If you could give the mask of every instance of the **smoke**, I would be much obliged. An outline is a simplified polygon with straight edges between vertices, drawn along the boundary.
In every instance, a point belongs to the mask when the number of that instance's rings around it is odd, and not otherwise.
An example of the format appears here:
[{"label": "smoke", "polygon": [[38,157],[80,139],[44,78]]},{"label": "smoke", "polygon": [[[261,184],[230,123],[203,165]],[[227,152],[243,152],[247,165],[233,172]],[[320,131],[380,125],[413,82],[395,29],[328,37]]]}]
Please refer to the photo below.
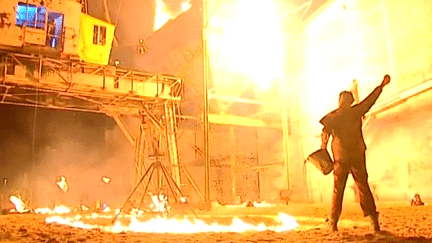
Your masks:
[{"label": "smoke", "polygon": [[[116,26],[115,35],[120,46],[134,46],[139,44],[139,39],[144,39],[153,32],[153,27],[155,11],[155,0],[128,1],[120,0],[106,0],[108,5],[108,10],[110,18],[110,22]],[[107,21],[106,17],[107,15],[103,7],[103,0],[97,1],[89,1],[89,14],[102,20]]]},{"label": "smoke", "polygon": [[405,104],[381,114],[375,119],[371,120],[371,124],[365,132],[366,140],[368,147],[368,167],[371,183],[376,185],[377,193],[382,199],[411,199],[415,193],[419,193],[421,197],[432,198],[429,188],[429,184],[431,179],[431,166],[430,157],[428,153],[432,145],[430,141],[432,135],[429,128],[431,125],[431,117],[428,111],[430,108],[430,99],[427,93],[408,100]]},{"label": "smoke", "polygon": [[[92,208],[99,201],[115,207],[125,200],[131,188],[133,149],[116,126],[114,121],[104,115],[75,112],[68,112],[43,109],[38,109],[35,116],[34,109],[22,109],[14,107],[9,107],[4,114],[15,114],[14,122],[9,124],[4,123],[0,126],[8,137],[2,143],[2,178],[7,178],[7,185],[2,185],[2,193],[5,199],[12,195],[18,195],[33,208],[57,205],[77,206],[82,203]],[[65,177],[69,188],[65,193],[56,183],[61,175]],[[110,182],[106,183],[101,179],[105,176],[111,178]]]},{"label": "smoke", "polygon": [[[35,178],[34,191],[34,196],[35,204],[40,206],[57,205],[78,205],[80,202],[87,203],[94,199],[93,196],[98,196],[96,188],[100,175],[100,171],[102,152],[102,148],[89,148],[86,141],[80,141],[65,137],[64,140],[56,139],[49,142],[56,142],[57,146],[47,145],[39,154],[39,162],[34,171]],[[69,190],[65,192],[59,188],[56,182],[60,176],[64,176],[69,186]]]}]

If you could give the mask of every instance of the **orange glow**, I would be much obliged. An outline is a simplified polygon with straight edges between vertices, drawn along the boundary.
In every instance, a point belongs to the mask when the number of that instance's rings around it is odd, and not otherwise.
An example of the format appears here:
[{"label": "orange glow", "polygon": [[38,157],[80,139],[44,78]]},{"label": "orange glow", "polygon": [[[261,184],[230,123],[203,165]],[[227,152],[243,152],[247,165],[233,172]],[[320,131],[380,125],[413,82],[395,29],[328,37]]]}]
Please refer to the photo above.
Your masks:
[{"label": "orange glow", "polygon": [[[274,220],[280,225],[276,226],[267,226],[263,223],[256,225],[249,224],[244,222],[240,219],[235,217],[230,225],[208,224],[200,220],[196,219],[191,220],[185,219],[180,220],[172,218],[154,218],[144,222],[139,222],[136,217],[131,217],[131,223],[127,226],[122,225],[118,222],[113,226],[104,226],[88,224],[81,221],[81,217],[63,217],[57,216],[46,218],[46,223],[56,223],[79,228],[92,229],[100,229],[105,231],[117,233],[120,232],[135,232],[158,233],[187,233],[210,232],[239,232],[237,233],[248,231],[263,231],[267,230],[277,232],[287,231],[295,229],[298,225],[294,218],[282,213],[280,213]],[[92,218],[96,218],[100,215],[93,214]]]},{"label": "orange glow", "polygon": [[[234,0],[223,2],[218,5],[214,14],[209,21],[209,26],[207,29],[208,51],[212,72],[214,76],[216,92],[228,95],[235,95],[235,90],[242,91],[251,81],[257,85],[260,89],[267,89],[271,86],[271,82],[279,77],[282,72],[284,60],[283,33],[279,21],[275,2],[267,0]],[[242,83],[242,80],[230,80],[226,77],[226,73],[239,74],[249,79]],[[209,6],[209,12],[214,11]]]}]

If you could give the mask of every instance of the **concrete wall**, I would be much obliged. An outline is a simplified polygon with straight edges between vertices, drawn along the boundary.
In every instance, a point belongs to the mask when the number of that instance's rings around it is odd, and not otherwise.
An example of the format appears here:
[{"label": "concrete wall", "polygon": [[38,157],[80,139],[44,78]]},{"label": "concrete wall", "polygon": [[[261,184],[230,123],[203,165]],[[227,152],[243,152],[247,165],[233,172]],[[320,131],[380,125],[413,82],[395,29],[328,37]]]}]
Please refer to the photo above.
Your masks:
[{"label": "concrete wall", "polygon": [[[304,150],[303,154],[304,158],[320,146],[319,135],[322,127],[318,122],[321,117],[337,107],[338,93],[343,90],[350,90],[353,78],[358,81],[360,99],[365,98],[381,81],[384,74],[389,73],[392,77],[392,82],[385,89],[378,102],[431,78],[432,74],[432,2],[425,0],[406,1],[366,0],[334,0],[302,29],[293,43],[298,43],[293,56],[295,68],[286,73],[297,81],[288,83],[288,90],[292,88],[297,91],[299,105],[292,107],[292,119],[297,120],[296,133],[297,138],[291,137],[292,141],[297,141],[297,147]],[[431,193],[427,186],[431,181],[432,161],[426,157],[430,145],[429,138],[432,134],[429,128],[428,101],[432,93],[427,92],[373,118],[365,129],[365,137],[368,148],[368,162],[369,180],[376,190],[376,195],[380,200],[393,199],[408,199],[416,192],[425,197],[432,197]],[[308,163],[306,167],[309,199],[313,201],[328,201],[331,195],[333,180],[331,175],[325,176]],[[345,199],[354,199],[352,190],[347,189]],[[419,112],[408,112],[415,108]],[[348,186],[353,184],[350,178]],[[297,156],[295,164],[301,157]]]}]

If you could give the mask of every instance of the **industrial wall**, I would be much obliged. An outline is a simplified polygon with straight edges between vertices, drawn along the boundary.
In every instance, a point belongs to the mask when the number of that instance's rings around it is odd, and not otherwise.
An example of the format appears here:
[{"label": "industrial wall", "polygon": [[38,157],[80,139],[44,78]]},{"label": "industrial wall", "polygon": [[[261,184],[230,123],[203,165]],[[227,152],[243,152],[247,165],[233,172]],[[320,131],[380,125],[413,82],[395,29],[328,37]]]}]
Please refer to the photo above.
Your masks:
[{"label": "industrial wall", "polygon": [[[291,67],[287,67],[290,79],[288,86],[295,102],[291,106],[291,117],[295,125],[294,134],[291,139],[296,141],[295,150],[302,150],[303,154],[297,154],[291,161],[301,161],[320,146],[320,135],[322,126],[318,122],[325,114],[337,108],[338,94],[343,90],[351,90],[354,78],[358,83],[358,91],[360,99],[364,98],[379,84],[386,73],[392,75],[392,82],[385,89],[374,108],[382,107],[385,101],[400,97],[401,92],[413,94],[413,97],[371,117],[364,129],[365,139],[368,147],[367,154],[367,163],[370,184],[375,195],[379,200],[406,200],[411,198],[414,193],[419,193],[422,197],[431,198],[432,194],[428,186],[432,180],[432,162],[427,156],[431,146],[430,110],[431,91],[425,91],[429,87],[420,88],[421,94],[417,95],[411,88],[432,78],[432,2],[427,0],[404,1],[366,0],[336,0],[331,2],[306,24],[293,41]],[[305,173],[308,184],[307,193],[309,200],[316,202],[321,201],[329,201],[332,192],[333,180],[332,174],[324,176],[312,165],[307,163],[304,171],[297,169],[298,174]],[[350,200],[355,199],[352,187],[353,181],[349,178],[345,199]]]}]

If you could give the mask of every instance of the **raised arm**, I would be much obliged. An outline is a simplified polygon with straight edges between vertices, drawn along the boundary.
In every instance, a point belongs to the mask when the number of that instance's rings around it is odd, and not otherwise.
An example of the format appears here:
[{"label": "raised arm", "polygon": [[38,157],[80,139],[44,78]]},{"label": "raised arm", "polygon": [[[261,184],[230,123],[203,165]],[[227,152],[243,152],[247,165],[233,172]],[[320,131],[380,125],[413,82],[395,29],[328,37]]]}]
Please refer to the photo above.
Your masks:
[{"label": "raised arm", "polygon": [[373,106],[380,95],[382,91],[383,87],[390,83],[390,79],[391,79],[389,75],[385,75],[381,84],[374,89],[366,98],[357,105],[356,104],[356,109],[363,115],[368,111],[369,111],[372,106]]}]

